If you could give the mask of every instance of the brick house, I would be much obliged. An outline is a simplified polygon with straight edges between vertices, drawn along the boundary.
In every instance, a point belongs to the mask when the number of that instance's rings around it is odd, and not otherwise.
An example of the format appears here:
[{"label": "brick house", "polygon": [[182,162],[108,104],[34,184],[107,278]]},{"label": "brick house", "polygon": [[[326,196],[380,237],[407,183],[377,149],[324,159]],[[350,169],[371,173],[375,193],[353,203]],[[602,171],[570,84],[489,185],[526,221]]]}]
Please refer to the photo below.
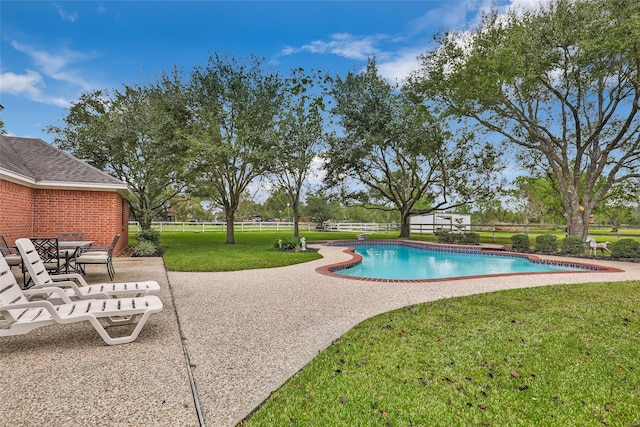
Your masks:
[{"label": "brick house", "polygon": [[92,240],[97,245],[110,245],[116,233],[121,235],[115,254],[128,246],[129,190],[125,183],[49,144],[39,139],[0,136],[0,232],[11,246],[18,237],[54,237],[61,232],[82,232],[86,240]]}]

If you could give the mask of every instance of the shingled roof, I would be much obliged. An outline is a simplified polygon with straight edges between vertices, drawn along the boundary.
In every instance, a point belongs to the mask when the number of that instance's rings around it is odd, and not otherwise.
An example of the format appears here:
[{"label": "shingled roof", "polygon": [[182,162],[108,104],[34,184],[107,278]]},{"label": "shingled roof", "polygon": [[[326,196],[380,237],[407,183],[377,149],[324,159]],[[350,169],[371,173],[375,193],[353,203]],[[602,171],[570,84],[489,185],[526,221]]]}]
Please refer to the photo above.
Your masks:
[{"label": "shingled roof", "polygon": [[127,184],[53,146],[40,139],[5,136],[0,136],[0,177],[11,178],[15,180],[22,181],[33,186],[75,188],[81,189],[122,190],[127,190]]}]

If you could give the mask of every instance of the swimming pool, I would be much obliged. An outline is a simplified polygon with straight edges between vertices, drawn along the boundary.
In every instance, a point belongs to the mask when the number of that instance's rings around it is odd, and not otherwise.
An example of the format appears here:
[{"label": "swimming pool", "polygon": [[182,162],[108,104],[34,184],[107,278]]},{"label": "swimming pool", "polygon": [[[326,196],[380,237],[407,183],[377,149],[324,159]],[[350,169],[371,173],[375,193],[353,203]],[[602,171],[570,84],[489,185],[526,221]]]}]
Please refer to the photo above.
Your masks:
[{"label": "swimming pool", "polygon": [[557,273],[596,270],[601,270],[596,266],[577,263],[555,262],[518,254],[493,252],[484,254],[479,248],[471,247],[463,248],[431,245],[419,243],[383,241],[362,243],[352,242],[334,244],[352,246],[356,255],[353,261],[330,267],[329,271],[336,275],[362,279],[419,281],[469,277],[473,276]]}]

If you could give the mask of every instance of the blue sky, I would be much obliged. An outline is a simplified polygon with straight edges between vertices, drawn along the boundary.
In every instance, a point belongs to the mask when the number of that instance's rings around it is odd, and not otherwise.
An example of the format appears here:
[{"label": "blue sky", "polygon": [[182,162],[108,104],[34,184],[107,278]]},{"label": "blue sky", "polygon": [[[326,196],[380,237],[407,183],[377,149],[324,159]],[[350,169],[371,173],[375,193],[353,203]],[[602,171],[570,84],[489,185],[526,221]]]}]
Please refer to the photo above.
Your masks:
[{"label": "blue sky", "polygon": [[[229,54],[239,57],[254,55],[264,58],[267,64],[284,72],[294,68],[319,69],[338,74],[365,66],[368,56],[376,54],[382,74],[391,79],[400,79],[417,65],[416,56],[431,47],[434,34],[441,30],[465,30],[479,21],[480,14],[491,6],[491,0],[353,1],[26,1],[1,0],[0,5],[0,103],[4,108],[0,116],[9,135],[41,138],[51,143],[53,137],[42,130],[49,125],[59,125],[69,106],[85,91],[119,88],[124,84],[142,83],[154,79],[157,74],[177,66],[189,73],[194,66],[205,65],[211,53]],[[540,0],[500,0],[499,6],[538,4]]]}]

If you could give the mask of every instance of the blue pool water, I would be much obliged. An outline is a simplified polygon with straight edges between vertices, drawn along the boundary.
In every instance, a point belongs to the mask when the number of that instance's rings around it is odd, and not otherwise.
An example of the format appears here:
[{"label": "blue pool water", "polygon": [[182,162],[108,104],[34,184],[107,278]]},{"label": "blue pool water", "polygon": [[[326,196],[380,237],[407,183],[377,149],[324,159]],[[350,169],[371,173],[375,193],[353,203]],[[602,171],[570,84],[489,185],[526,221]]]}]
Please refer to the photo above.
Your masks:
[{"label": "blue pool water", "polygon": [[483,275],[506,274],[578,271],[583,269],[573,266],[533,262],[524,257],[451,252],[430,250],[399,245],[382,246],[378,245],[356,245],[355,252],[363,256],[362,262],[356,266],[336,271],[334,273],[347,276],[356,277],[401,280],[421,280]]}]

